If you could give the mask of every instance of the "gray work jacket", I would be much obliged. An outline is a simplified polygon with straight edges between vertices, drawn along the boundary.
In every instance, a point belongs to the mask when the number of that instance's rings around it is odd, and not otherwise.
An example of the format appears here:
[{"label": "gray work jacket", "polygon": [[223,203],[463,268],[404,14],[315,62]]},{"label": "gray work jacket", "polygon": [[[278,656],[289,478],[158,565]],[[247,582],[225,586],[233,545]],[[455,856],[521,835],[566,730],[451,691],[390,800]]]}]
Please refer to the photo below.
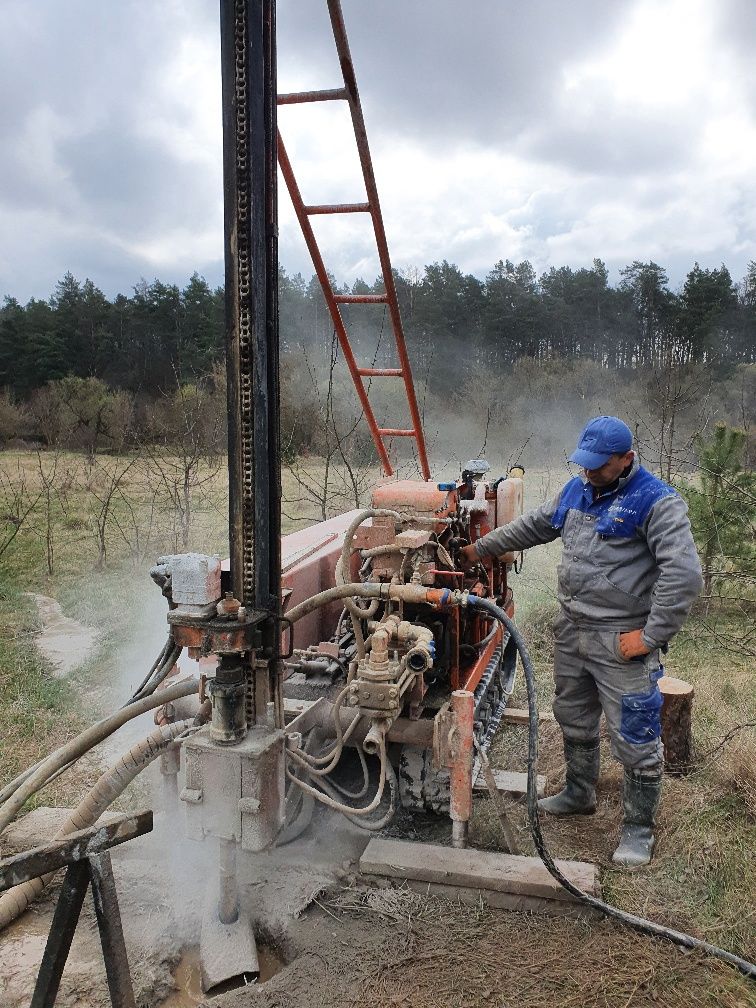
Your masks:
[{"label": "gray work jacket", "polygon": [[[654,503],[632,535],[597,534],[599,512],[609,509],[621,515],[626,486],[640,470],[636,459],[629,474],[610,492],[600,494],[593,503],[560,508],[567,486],[556,497],[476,541],[475,546],[478,556],[497,556],[509,551],[519,551],[562,538],[563,551],[558,570],[558,599],[566,617],[582,626],[623,631],[642,628],[644,640],[650,649],[665,647],[680,629],[702,587],[701,566],[691,532],[686,503],[679,494],[657,481],[668,492]],[[584,501],[592,502],[592,493],[584,492]]]}]

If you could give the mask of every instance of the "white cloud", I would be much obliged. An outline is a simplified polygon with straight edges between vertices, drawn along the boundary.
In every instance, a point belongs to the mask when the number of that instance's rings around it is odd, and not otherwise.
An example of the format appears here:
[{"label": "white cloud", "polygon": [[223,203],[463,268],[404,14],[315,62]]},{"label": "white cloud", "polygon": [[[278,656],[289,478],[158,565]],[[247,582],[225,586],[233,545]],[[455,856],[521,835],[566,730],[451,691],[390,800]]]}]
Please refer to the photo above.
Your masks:
[{"label": "white cloud", "polygon": [[[636,258],[655,258],[679,284],[695,259],[706,265],[729,264],[736,279],[756,252],[756,184],[752,167],[756,142],[756,79],[751,58],[756,18],[737,0],[634,0],[610,5],[598,0],[529,0],[528,5],[476,0],[475,15],[460,19],[458,0],[385,0],[380,4],[343,0],[394,265],[406,269],[446,258],[483,277],[499,258],[529,258],[539,271],[554,265],[586,265],[599,255],[615,270]],[[0,108],[0,294],[47,296],[65,269],[91,277],[109,293],[127,289],[143,275],[181,282],[196,268],[214,284],[222,281],[221,135],[217,12],[215,2],[126,0],[120,3],[7,0],[0,10],[0,86],[13,97]],[[360,201],[364,194],[345,107],[321,105],[281,110],[281,127],[306,202]],[[279,0],[279,57],[282,90],[339,85],[338,70],[323,2]],[[327,266],[340,282],[375,278],[378,268],[367,217],[315,220]],[[290,271],[312,271],[283,185],[279,196],[281,262]]]}]

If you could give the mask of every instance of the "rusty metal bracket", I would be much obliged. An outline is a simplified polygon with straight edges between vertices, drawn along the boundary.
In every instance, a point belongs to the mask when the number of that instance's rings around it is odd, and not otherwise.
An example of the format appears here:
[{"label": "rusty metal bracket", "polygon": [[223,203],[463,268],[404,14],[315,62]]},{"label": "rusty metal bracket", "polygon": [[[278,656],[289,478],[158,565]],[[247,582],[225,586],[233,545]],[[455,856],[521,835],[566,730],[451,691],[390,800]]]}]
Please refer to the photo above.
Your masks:
[{"label": "rusty metal bracket", "polygon": [[279,632],[279,636],[283,636],[284,630],[288,630],[288,649],[286,653],[282,653],[279,657],[283,660],[291,658],[294,652],[294,625],[291,620],[284,616],[278,616],[277,621],[280,628]]},{"label": "rusty metal bracket", "polygon": [[433,768],[451,767],[454,759],[454,748],[453,744],[456,719],[448,701],[440,709],[433,722]]},{"label": "rusty metal bracket", "polygon": [[168,622],[172,628],[174,640],[180,647],[195,648],[202,657],[211,654],[224,655],[240,654],[252,651],[261,651],[270,644],[271,634],[265,624],[274,622],[268,612],[254,610],[247,613],[243,619],[191,619],[172,611],[168,613]]},{"label": "rusty metal bracket", "polygon": [[136,1008],[109,849],[153,829],[153,813],[149,809],[133,815],[124,815],[106,825],[94,826],[43,846],[34,848],[0,861],[0,891],[67,867],[31,1002],[31,1008],[53,1008],[88,886],[91,882],[95,910],[112,1008]]}]

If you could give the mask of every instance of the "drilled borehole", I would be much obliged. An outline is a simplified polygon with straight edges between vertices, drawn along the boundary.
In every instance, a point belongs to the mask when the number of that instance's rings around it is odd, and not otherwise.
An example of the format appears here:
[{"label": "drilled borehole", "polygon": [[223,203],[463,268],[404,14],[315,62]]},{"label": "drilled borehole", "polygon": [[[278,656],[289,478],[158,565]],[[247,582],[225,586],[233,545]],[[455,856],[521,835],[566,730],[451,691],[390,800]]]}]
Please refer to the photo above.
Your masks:
[{"label": "drilled borehole", "polygon": [[176,988],[161,1004],[161,1008],[195,1008],[204,1001],[227,991],[240,988],[246,985],[265,983],[287,966],[294,956],[287,953],[285,941],[279,941],[267,932],[261,930],[256,935],[259,972],[255,978],[251,973],[232,978],[212,988],[207,992],[202,991],[202,978],[199,947],[193,946],[182,950],[180,959],[173,973],[173,978]]}]

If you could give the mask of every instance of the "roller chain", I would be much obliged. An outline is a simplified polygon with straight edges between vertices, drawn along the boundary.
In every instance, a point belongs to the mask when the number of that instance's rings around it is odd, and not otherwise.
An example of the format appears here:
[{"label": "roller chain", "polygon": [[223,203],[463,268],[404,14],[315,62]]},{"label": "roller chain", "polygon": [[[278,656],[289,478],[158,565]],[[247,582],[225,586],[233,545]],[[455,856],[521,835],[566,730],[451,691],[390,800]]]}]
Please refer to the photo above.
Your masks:
[{"label": "roller chain", "polygon": [[[516,653],[507,634],[501,644],[494,652],[483,676],[475,692],[475,717],[474,726],[475,736],[483,751],[487,751],[494,738],[514,686],[516,667]],[[401,753],[399,767],[399,787],[403,807],[417,811],[428,811],[438,814],[448,814],[450,797],[449,790],[450,773],[447,768],[433,768],[431,750],[404,746]]]}]

